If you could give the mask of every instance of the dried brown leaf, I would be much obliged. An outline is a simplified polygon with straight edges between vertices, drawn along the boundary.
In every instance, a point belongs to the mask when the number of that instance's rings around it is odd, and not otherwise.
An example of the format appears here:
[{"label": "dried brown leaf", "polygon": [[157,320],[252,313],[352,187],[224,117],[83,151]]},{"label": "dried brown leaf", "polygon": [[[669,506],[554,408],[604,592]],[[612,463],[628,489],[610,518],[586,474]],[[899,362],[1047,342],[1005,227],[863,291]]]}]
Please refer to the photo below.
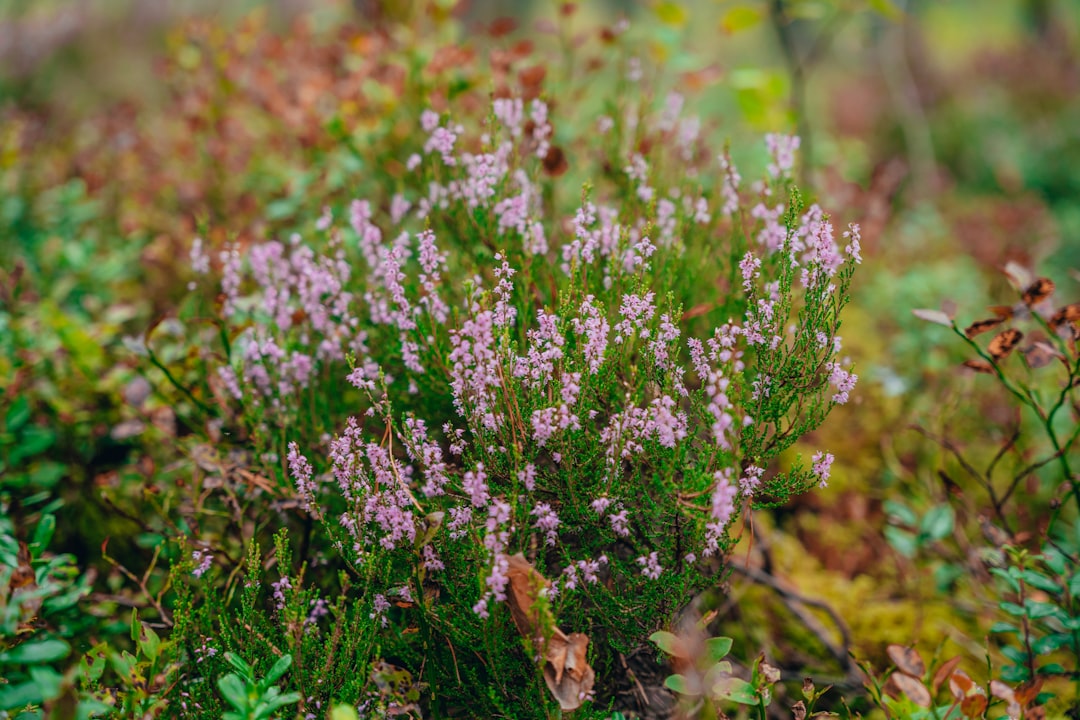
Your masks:
[{"label": "dried brown leaf", "polygon": [[1055,289],[1055,284],[1048,278],[1043,277],[1037,279],[1028,286],[1023,293],[1022,298],[1023,302],[1029,307],[1033,306],[1050,297],[1053,293]]},{"label": "dried brown leaf", "polygon": [[564,152],[560,147],[552,145],[542,161],[543,168],[548,175],[555,177],[561,176],[567,172],[568,168],[568,163]]},{"label": "dried brown leaf", "polygon": [[1001,332],[992,339],[988,347],[988,351],[995,360],[1000,360],[1008,356],[1020,341],[1024,334],[1019,330],[1014,328],[1010,328]]},{"label": "dried brown leaf", "polygon": [[998,317],[1003,319],[1009,319],[1013,317],[1014,313],[1014,308],[1011,306],[1006,306],[997,305],[988,307],[989,311]]},{"label": "dried brown leaf", "polygon": [[1014,702],[1016,699],[1013,689],[1001,681],[996,680],[992,680],[989,687],[990,691],[993,696],[1006,701],[1007,702]]},{"label": "dried brown leaf", "polygon": [[488,32],[491,37],[496,38],[502,37],[515,31],[519,25],[513,17],[504,16],[496,18],[492,21],[489,27]]},{"label": "dried brown leaf", "polygon": [[913,309],[912,314],[921,319],[930,322],[942,325],[948,327],[952,327],[952,319],[945,313],[939,310],[927,309]]},{"label": "dried brown leaf", "polygon": [[977,718],[981,717],[986,709],[988,703],[986,696],[979,693],[975,693],[964,698],[961,703],[961,711],[966,717]]},{"label": "dried brown leaf", "polygon": [[962,670],[956,670],[949,676],[949,685],[950,691],[956,699],[963,699],[975,686],[974,681]]},{"label": "dried brown leaf", "polygon": [[921,707],[930,707],[932,700],[929,691],[918,679],[902,672],[896,672],[891,675],[889,680],[899,691]]},{"label": "dried brown leaf", "polygon": [[1033,369],[1044,367],[1052,362],[1054,358],[1064,359],[1064,356],[1051,345],[1044,342],[1034,342],[1031,347],[1027,348],[1023,351],[1026,363]]},{"label": "dried brown leaf", "polygon": [[999,317],[976,321],[964,329],[964,333],[968,338],[972,338],[997,326],[1004,322],[1004,318]]},{"label": "dried brown leaf", "polygon": [[[546,613],[547,617],[541,619],[541,611],[536,602],[541,590],[551,585],[520,553],[507,557],[509,588],[507,595],[507,602],[515,625],[522,635],[531,640],[535,640],[542,626],[554,624],[549,609]],[[547,619],[551,622],[540,622]]]},{"label": "dried brown leaf", "polygon": [[1051,317],[1050,324],[1055,327],[1067,322],[1071,323],[1075,323],[1080,320],[1080,303],[1072,303],[1061,308]]},{"label": "dried brown leaf", "polygon": [[935,695],[941,686],[950,676],[961,660],[960,656],[956,656],[944,662],[935,673],[932,682],[932,690]]},{"label": "dried brown leaf", "polygon": [[1031,704],[1037,697],[1043,685],[1043,678],[1036,678],[1034,681],[1026,683],[1018,687],[1015,692],[1015,701],[1021,705],[1026,706]]},{"label": "dried brown leaf", "polygon": [[897,644],[892,644],[887,647],[887,653],[889,657],[899,670],[908,675],[916,678],[920,678],[925,674],[926,670],[925,664],[918,652],[914,648],[902,646]]},{"label": "dried brown leaf", "polygon": [[[515,625],[522,635],[532,641],[543,645],[544,677],[549,689],[564,711],[574,710],[580,706],[593,687],[595,674],[587,660],[588,637],[581,633],[573,633],[568,636],[557,627],[548,607],[537,603],[540,591],[551,584],[519,553],[512,556],[506,556],[509,587],[507,602]],[[546,628],[555,628],[545,644],[542,634]]]},{"label": "dried brown leaf", "polygon": [[595,680],[595,674],[587,660],[588,637],[581,633],[572,633],[568,636],[558,630],[548,643],[545,655],[544,679],[549,689],[565,712],[577,709],[591,691]]},{"label": "dried brown leaf", "polygon": [[990,374],[994,373],[992,366],[987,362],[980,360],[966,360],[963,364],[963,366],[980,373]]},{"label": "dried brown leaf", "polygon": [[1003,271],[1010,283],[1019,291],[1029,287],[1036,281],[1036,277],[1030,269],[1014,261],[1009,261],[1003,269]]}]

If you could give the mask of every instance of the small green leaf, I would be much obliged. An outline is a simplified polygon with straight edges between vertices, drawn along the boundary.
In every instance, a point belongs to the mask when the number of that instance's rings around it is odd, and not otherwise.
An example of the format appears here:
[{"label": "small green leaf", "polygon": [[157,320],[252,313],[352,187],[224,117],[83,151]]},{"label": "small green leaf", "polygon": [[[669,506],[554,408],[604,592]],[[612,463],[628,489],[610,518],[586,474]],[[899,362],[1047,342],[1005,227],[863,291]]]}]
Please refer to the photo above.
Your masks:
[{"label": "small green leaf", "polygon": [[1063,666],[1058,663],[1050,663],[1036,669],[1037,674],[1042,675],[1060,675],[1067,674],[1067,672]]},{"label": "small green leaf", "polygon": [[1027,584],[1044,591],[1056,594],[1060,594],[1062,590],[1061,586],[1050,578],[1043,574],[1029,569],[1021,571],[1020,576]]},{"label": "small green leaf", "polygon": [[893,520],[909,526],[915,526],[918,520],[916,515],[912,510],[902,503],[892,500],[886,500],[883,504],[883,509],[892,521]]},{"label": "small green leaf", "polygon": [[1026,614],[1026,610],[1022,606],[1009,602],[999,602],[999,607],[1007,613],[1016,616],[1023,616]]},{"label": "small green leaf", "polygon": [[274,664],[260,685],[266,689],[284,675],[292,664],[292,659],[291,654],[285,654]]},{"label": "small green leaf", "polygon": [[689,694],[689,685],[686,677],[680,674],[673,674],[665,679],[664,684],[665,686],[675,692],[682,694]]},{"label": "small green leaf", "polygon": [[36,557],[40,557],[41,553],[47,548],[53,536],[56,526],[56,520],[54,515],[50,514],[46,514],[41,517],[35,529],[32,541],[35,550],[33,554]]},{"label": "small green leaf", "polygon": [[1059,607],[1051,603],[1041,602],[1037,602],[1029,599],[1025,601],[1025,605],[1028,615],[1031,619],[1039,619],[1064,613]]},{"label": "small green leaf", "polygon": [[913,558],[917,550],[917,546],[915,536],[911,533],[892,526],[885,526],[884,533],[886,539],[893,548],[902,555],[908,558]]},{"label": "small green leaf", "polygon": [[1002,680],[1009,683],[1016,683],[1023,682],[1030,679],[1030,674],[1026,666],[1020,665],[1008,665],[1001,668],[1000,672]]},{"label": "small green leaf", "polygon": [[990,629],[990,633],[1015,633],[1020,630],[1014,625],[1004,622],[995,622]]},{"label": "small green leaf", "polygon": [[955,517],[952,507],[946,504],[941,504],[931,508],[923,518],[920,527],[920,533],[930,539],[935,541],[943,539],[953,532]]},{"label": "small green leaf", "polygon": [[713,693],[716,698],[730,700],[739,704],[752,705],[758,705],[759,699],[754,687],[750,683],[736,677],[726,677],[718,680],[713,687]]},{"label": "small green leaf", "polygon": [[18,431],[30,418],[30,409],[27,395],[23,394],[17,397],[8,410],[5,417],[5,430],[10,433]]},{"label": "small green leaf", "polygon": [[27,642],[0,654],[0,664],[34,665],[48,663],[62,659],[70,653],[70,646],[66,641],[58,639],[49,639],[47,640]]},{"label": "small green leaf", "polygon": [[733,34],[750,28],[758,24],[762,18],[762,14],[761,9],[750,5],[738,5],[731,8],[726,12],[721,20],[721,30],[726,34]]},{"label": "small green leaf", "polygon": [[1056,633],[1037,639],[1032,644],[1032,650],[1037,655],[1041,655],[1050,653],[1070,643],[1072,639],[1071,635],[1066,633]]},{"label": "small green leaf", "polygon": [[648,639],[655,644],[666,653],[670,655],[675,655],[681,651],[681,642],[675,634],[667,631],[655,631]]},{"label": "small green leaf", "polygon": [[1005,646],[1001,648],[1002,654],[1012,662],[1018,665],[1024,665],[1027,661],[1027,654],[1019,648],[1012,646]]},{"label": "small green leaf", "polygon": [[1003,568],[993,567],[990,570],[991,574],[1005,581],[1013,592],[1018,593],[1020,592],[1020,585],[1017,579]]},{"label": "small green leaf", "polygon": [[248,698],[244,682],[235,673],[231,673],[219,679],[218,686],[225,700],[237,710],[241,712],[247,711],[248,707]]},{"label": "small green leaf", "polygon": [[342,704],[337,704],[331,709],[330,720],[359,720],[359,717],[355,708],[351,706]]},{"label": "small green leaf", "polygon": [[709,662],[717,662],[726,656],[732,648],[733,642],[732,638],[722,637],[716,637],[706,640],[706,656]]},{"label": "small green leaf", "polygon": [[657,18],[660,22],[673,27],[681,27],[685,25],[688,19],[687,10],[679,3],[672,0],[661,0],[654,8],[654,12]]},{"label": "small green leaf", "polygon": [[140,648],[149,660],[152,662],[156,661],[160,651],[161,641],[159,637],[155,631],[144,623],[142,625],[143,636],[140,642]]}]

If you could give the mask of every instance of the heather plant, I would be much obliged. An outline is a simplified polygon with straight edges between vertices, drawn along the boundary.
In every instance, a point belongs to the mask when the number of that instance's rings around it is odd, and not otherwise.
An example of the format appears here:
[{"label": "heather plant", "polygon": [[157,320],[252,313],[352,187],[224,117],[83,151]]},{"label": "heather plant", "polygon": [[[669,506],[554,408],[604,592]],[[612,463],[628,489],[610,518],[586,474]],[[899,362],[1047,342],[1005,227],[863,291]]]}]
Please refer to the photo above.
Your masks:
[{"label": "heather plant", "polygon": [[[341,568],[336,590],[374,637],[368,660],[385,657],[423,677],[423,695],[432,712],[546,716],[596,698],[604,708],[620,657],[642,648],[649,634],[672,623],[694,596],[719,581],[741,517],[827,482],[834,457],[822,448],[808,463],[787,451],[849,397],[856,380],[841,353],[840,316],[860,250],[858,225],[836,238],[829,217],[790,184],[798,138],[769,135],[763,180],[745,187],[728,151],[711,150],[676,96],[654,116],[644,99],[594,121],[596,130],[578,138],[557,130],[559,120],[548,100],[511,94],[495,98],[486,116],[470,117],[424,110],[394,195],[327,205],[312,228],[281,241],[227,247],[216,258],[196,239],[191,256],[197,274],[220,273],[219,350],[205,350],[209,389],[225,412],[215,427],[245,441],[268,469],[264,491],[287,496],[304,527],[307,564]],[[273,614],[286,633],[323,632],[319,623],[300,621],[329,600],[303,593],[278,551]],[[214,547],[200,547],[191,558],[196,576],[212,578]],[[252,575],[240,592],[244,618],[254,612],[259,583]],[[178,632],[213,635],[195,610]],[[572,629],[570,655],[552,656],[561,627]],[[519,562],[529,565],[531,592],[514,587]],[[366,679],[365,660],[353,655],[354,669]],[[506,622],[506,603],[518,609],[513,627]],[[358,690],[335,689],[357,702]],[[219,610],[234,613],[225,595]]]}]

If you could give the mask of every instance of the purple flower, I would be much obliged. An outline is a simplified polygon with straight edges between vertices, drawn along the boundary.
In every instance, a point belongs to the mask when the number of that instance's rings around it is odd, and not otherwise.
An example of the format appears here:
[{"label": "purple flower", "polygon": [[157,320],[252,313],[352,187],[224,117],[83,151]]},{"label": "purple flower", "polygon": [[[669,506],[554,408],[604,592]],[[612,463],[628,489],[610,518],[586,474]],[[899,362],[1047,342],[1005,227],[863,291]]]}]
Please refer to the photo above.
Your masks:
[{"label": "purple flower", "polygon": [[546,503],[538,503],[533,509],[530,514],[537,517],[537,519],[533,527],[545,534],[547,545],[552,546],[555,544],[557,537],[557,529],[560,524],[560,519],[554,510]]},{"label": "purple flower", "polygon": [[831,467],[834,461],[834,456],[830,453],[824,453],[820,451],[813,455],[812,459],[813,463],[813,474],[819,479],[819,487],[825,488],[831,472]]},{"label": "purple flower", "polygon": [[648,578],[655,580],[659,578],[663,571],[658,561],[658,552],[654,551],[647,556],[642,556],[637,558],[636,562],[643,567],[643,575]]}]

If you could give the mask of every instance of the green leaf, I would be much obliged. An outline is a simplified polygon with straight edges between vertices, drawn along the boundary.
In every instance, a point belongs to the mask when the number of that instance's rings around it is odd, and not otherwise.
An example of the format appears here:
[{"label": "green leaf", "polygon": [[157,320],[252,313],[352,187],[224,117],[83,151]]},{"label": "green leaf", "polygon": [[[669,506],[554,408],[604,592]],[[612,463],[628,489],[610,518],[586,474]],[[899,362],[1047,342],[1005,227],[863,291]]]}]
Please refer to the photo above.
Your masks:
[{"label": "green leaf", "polygon": [[1055,675],[1066,674],[1065,668],[1061,665],[1057,663],[1049,663],[1036,669],[1037,674],[1042,675]]},{"label": "green leaf", "polygon": [[918,520],[916,515],[912,510],[902,503],[894,500],[886,500],[883,504],[883,509],[890,519],[909,526],[915,526]]},{"label": "green leaf", "polygon": [[1010,602],[999,602],[999,607],[1007,613],[1016,616],[1024,616],[1027,612],[1024,607]]},{"label": "green leaf", "polygon": [[759,702],[758,694],[750,683],[739,678],[731,677],[726,677],[718,680],[713,687],[713,693],[715,697],[732,701],[741,704],[756,706]]},{"label": "green leaf", "polygon": [[992,633],[1015,633],[1019,631],[1019,628],[1009,623],[1003,622],[995,622],[991,627],[989,631]]},{"label": "green leaf", "polygon": [[260,685],[264,689],[270,686],[286,673],[292,663],[292,659],[291,654],[285,654],[274,664]]},{"label": "green leaf", "polygon": [[240,673],[245,678],[251,678],[253,674],[252,668],[242,658],[231,652],[226,652],[225,657],[226,661]]},{"label": "green leaf", "polygon": [[990,570],[991,574],[1005,581],[1013,592],[1018,593],[1020,592],[1020,585],[1017,579],[1003,568],[993,567]]},{"label": "green leaf", "polygon": [[732,638],[722,637],[709,638],[705,643],[706,647],[706,657],[709,662],[716,662],[720,660],[728,654],[732,648],[733,642]]},{"label": "green leaf", "polygon": [[680,674],[673,674],[665,679],[664,684],[665,686],[675,692],[682,694],[689,694],[689,684],[687,678]]},{"label": "green leaf", "polygon": [[1008,665],[1001,668],[1000,672],[1002,680],[1009,683],[1017,683],[1026,681],[1030,678],[1030,674],[1026,666],[1020,665]]},{"label": "green leaf", "polygon": [[952,533],[954,527],[955,515],[951,505],[941,504],[931,508],[923,518],[920,527],[920,534],[924,535],[934,541],[943,539]]},{"label": "green leaf", "polygon": [[140,648],[149,660],[152,662],[156,661],[160,652],[161,642],[160,638],[155,631],[143,622],[142,629],[144,636],[140,641]]},{"label": "green leaf", "polygon": [[65,658],[70,652],[70,646],[66,641],[58,639],[49,639],[38,641],[30,641],[0,654],[0,664],[36,665],[53,662]]},{"label": "green leaf", "polygon": [[902,555],[908,558],[913,558],[917,550],[917,546],[915,536],[911,533],[893,526],[885,526],[884,533],[886,539],[893,548]]},{"label": "green leaf", "polygon": [[681,642],[675,634],[667,631],[656,631],[648,638],[662,650],[669,655],[674,655],[681,650]]},{"label": "green leaf", "polygon": [[1032,650],[1037,655],[1043,655],[1054,651],[1070,643],[1072,638],[1070,634],[1064,633],[1056,633],[1037,639],[1032,644]]},{"label": "green leaf", "polygon": [[868,5],[875,11],[886,18],[892,21],[897,22],[903,20],[903,12],[889,0],[868,0]]},{"label": "green leaf", "polygon": [[245,684],[237,674],[231,673],[219,679],[218,686],[224,699],[238,711],[243,712],[248,711],[248,697]]},{"label": "green leaf", "polygon": [[1057,605],[1051,603],[1041,602],[1037,602],[1029,599],[1025,601],[1025,605],[1028,615],[1031,619],[1039,619],[1063,613]]},{"label": "green leaf", "polygon": [[738,5],[729,9],[724,15],[720,22],[721,30],[726,34],[733,34],[750,28],[758,24],[762,18],[762,13],[761,9],[750,5]]},{"label": "green leaf", "polygon": [[333,705],[330,716],[330,720],[359,720],[359,717],[355,708],[351,706],[342,704]]},{"label": "green leaf", "polygon": [[1027,663],[1027,654],[1019,648],[1012,646],[1005,646],[1001,648],[1001,653],[1012,662],[1018,665],[1023,665]]},{"label": "green leaf", "polygon": [[1033,570],[1028,569],[1021,571],[1020,576],[1023,581],[1034,587],[1044,591],[1056,594],[1060,594],[1062,590],[1061,586],[1050,578],[1043,574]]},{"label": "green leaf", "polygon": [[25,394],[18,396],[9,408],[5,418],[5,431],[12,433],[18,431],[30,418],[30,410],[28,398]]},{"label": "green leaf", "polygon": [[39,557],[42,552],[47,548],[53,536],[56,526],[56,520],[54,515],[47,514],[42,516],[37,525],[33,536],[32,543],[35,549],[34,557]]},{"label": "green leaf", "polygon": [[659,21],[670,26],[681,27],[686,24],[688,17],[687,10],[679,3],[672,0],[661,0],[654,8],[654,13]]}]

